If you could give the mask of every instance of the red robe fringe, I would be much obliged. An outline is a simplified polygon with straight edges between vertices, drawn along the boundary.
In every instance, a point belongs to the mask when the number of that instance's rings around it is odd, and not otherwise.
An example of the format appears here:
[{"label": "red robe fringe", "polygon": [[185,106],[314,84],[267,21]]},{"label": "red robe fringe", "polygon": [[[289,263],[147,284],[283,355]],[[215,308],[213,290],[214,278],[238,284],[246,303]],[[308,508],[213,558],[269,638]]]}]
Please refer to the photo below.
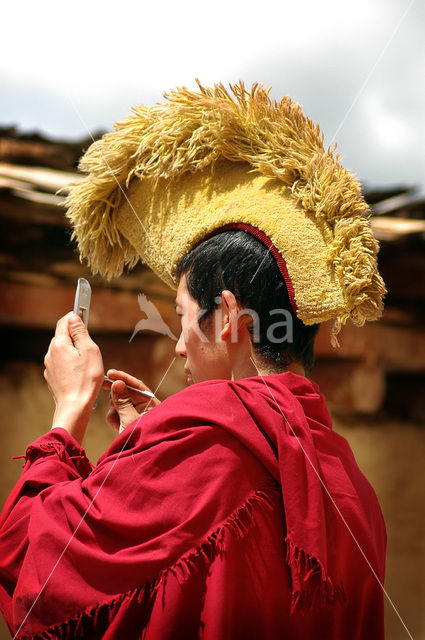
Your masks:
[{"label": "red robe fringe", "polygon": [[325,400],[316,384],[291,372],[262,378],[257,376],[236,381],[213,380],[193,385],[168,398],[122,432],[93,468],[79,444],[63,429],[54,429],[28,446],[23,474],[7,501],[0,520],[0,606],[11,631],[20,638],[116,638],[228,640],[232,638],[358,640],[383,638],[383,584],[385,568],[386,530],[375,493],[359,469],[347,441],[333,431]]}]

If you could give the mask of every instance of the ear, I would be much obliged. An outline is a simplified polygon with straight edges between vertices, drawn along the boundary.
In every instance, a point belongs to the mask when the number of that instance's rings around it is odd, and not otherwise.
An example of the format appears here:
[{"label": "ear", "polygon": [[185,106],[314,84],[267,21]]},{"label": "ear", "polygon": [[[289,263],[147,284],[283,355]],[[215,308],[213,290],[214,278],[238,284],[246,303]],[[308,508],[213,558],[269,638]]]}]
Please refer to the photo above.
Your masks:
[{"label": "ear", "polygon": [[220,332],[220,337],[223,341],[227,341],[231,337],[232,323],[232,310],[234,306],[234,302],[236,301],[234,294],[228,290],[223,290],[221,294],[221,302],[222,306],[221,311],[222,326]]},{"label": "ear", "polygon": [[[232,330],[238,332],[241,326],[246,323],[246,317],[242,316],[238,317],[238,314],[241,309],[241,307],[236,299],[235,295],[229,290],[223,290],[221,295],[222,299],[222,319],[223,325],[220,334],[221,339],[225,341],[230,339],[232,334]],[[235,329],[235,322],[237,325],[237,329]]]}]

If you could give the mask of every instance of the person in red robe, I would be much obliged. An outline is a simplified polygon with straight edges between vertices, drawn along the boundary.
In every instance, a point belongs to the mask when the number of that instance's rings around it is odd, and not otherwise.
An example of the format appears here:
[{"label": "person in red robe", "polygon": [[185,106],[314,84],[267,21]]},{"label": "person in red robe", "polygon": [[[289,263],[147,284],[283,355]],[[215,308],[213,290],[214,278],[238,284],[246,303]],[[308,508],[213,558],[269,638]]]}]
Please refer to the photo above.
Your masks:
[{"label": "person in red robe", "polygon": [[[385,526],[376,495],[358,467],[347,441],[332,430],[332,421],[318,386],[305,375],[312,364],[312,339],[318,327],[293,326],[295,340],[274,353],[287,362],[280,372],[271,373],[275,360],[260,355],[251,342],[252,325],[233,292],[224,287],[220,303],[206,322],[193,295],[206,294],[201,280],[207,274],[214,294],[213,269],[239,255],[239,264],[227,276],[240,290],[252,275],[243,263],[256,244],[259,254],[250,269],[253,274],[261,256],[263,265],[249,303],[262,315],[276,292],[284,293],[284,283],[270,253],[258,241],[241,231],[222,233],[198,246],[183,263],[175,309],[182,318],[182,332],[175,352],[185,360],[189,386],[144,411],[124,382],[146,389],[142,382],[116,370],[107,372],[113,379],[109,423],[121,426],[121,433],[93,468],[81,445],[93,402],[104,380],[101,355],[78,316],[70,313],[59,321],[46,358],[46,378],[57,404],[51,430],[27,447],[25,468],[2,513],[0,533],[1,608],[11,632],[19,638],[142,638],[149,640],[205,638],[209,640],[275,638],[341,640],[383,638],[383,591],[386,539]],[[212,264],[204,264],[213,251],[217,252]]]},{"label": "person in red robe", "polygon": [[140,395],[128,387],[147,388],[141,380],[123,371],[109,370],[111,405],[106,421],[120,433],[94,467],[86,457],[82,444],[95,400],[103,384],[103,358],[79,317],[70,313],[59,320],[45,360],[45,377],[56,404],[51,429],[27,447],[23,474],[6,502],[0,520],[0,607],[14,638],[54,638],[174,640],[278,640],[380,640],[385,636],[383,619],[386,531],[377,496],[357,465],[348,442],[332,429],[332,421],[319,387],[310,378],[314,360],[314,342],[320,322],[334,319],[331,343],[348,318],[358,326],[380,317],[385,286],[377,270],[377,250],[360,185],[324,147],[320,131],[287,96],[276,104],[256,82],[248,92],[241,83],[231,88],[233,96],[221,85],[192,92],[184,88],[170,94],[166,105],[140,108],[87,151],[80,166],[90,174],[75,187],[68,198],[68,213],[80,251],[94,271],[110,278],[142,259],[167,283],[177,289],[176,308],[183,327],[175,353],[185,360],[188,387],[162,400],[140,401]]}]

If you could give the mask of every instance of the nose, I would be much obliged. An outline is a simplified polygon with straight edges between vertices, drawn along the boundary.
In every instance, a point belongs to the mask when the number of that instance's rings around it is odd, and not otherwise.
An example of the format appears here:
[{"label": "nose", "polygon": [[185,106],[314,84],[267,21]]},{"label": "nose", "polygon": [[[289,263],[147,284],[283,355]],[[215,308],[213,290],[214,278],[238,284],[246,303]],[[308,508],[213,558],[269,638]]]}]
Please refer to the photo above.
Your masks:
[{"label": "nose", "polygon": [[175,352],[177,356],[182,358],[186,358],[187,356],[185,345],[183,337],[183,330],[181,333],[178,341],[175,348]]}]

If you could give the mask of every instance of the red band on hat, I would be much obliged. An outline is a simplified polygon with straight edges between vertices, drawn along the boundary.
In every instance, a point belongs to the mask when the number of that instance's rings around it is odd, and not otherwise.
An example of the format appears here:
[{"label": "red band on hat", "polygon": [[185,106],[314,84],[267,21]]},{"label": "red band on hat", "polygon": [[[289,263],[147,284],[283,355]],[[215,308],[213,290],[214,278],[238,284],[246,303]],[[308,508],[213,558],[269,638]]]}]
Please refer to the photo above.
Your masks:
[{"label": "red band on hat", "polygon": [[297,304],[295,298],[295,293],[292,282],[290,278],[285,260],[267,235],[256,227],[250,224],[241,222],[239,223],[229,223],[215,230],[203,238],[201,242],[223,231],[231,229],[238,229],[246,231],[255,237],[264,244],[271,253],[276,261],[287,288],[288,294],[294,313],[297,314]]}]

